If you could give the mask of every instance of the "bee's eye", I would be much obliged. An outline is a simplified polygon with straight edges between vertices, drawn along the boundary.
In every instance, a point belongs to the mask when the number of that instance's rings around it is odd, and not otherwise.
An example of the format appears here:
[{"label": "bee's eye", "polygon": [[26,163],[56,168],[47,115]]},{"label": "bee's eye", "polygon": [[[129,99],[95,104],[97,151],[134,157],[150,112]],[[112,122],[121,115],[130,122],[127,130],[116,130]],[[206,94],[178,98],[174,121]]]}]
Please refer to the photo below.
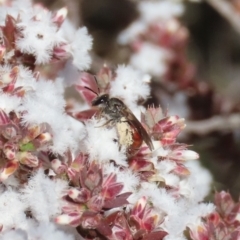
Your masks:
[{"label": "bee's eye", "polygon": [[92,106],[97,106],[101,104],[107,104],[108,100],[108,95],[102,95],[104,96],[100,96],[93,100],[92,102]]}]

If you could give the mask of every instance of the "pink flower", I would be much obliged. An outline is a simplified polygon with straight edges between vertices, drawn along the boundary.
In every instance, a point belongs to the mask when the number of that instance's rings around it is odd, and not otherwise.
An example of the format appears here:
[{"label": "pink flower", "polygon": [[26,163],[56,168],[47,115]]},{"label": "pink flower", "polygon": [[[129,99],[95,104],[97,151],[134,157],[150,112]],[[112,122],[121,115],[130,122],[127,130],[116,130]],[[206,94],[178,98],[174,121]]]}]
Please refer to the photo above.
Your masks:
[{"label": "pink flower", "polygon": [[161,237],[164,237],[167,233],[162,230],[161,232],[159,228],[161,226],[160,225],[164,220],[153,208],[149,202],[148,202],[146,197],[142,197],[142,198],[138,200],[138,201],[130,212],[129,215],[129,222],[132,230],[133,228],[135,236],[140,234],[140,231],[142,235],[157,231],[155,230],[158,230]]}]

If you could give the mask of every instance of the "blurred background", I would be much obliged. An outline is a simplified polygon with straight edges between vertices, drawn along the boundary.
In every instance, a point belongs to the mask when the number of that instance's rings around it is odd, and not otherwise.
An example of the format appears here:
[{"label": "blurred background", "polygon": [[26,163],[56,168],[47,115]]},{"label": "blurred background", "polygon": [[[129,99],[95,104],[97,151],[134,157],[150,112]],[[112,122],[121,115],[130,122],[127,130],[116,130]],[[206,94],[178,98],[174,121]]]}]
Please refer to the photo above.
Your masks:
[{"label": "blurred background", "polygon": [[[152,44],[171,53],[171,57],[164,60],[164,75],[152,74],[152,96],[145,104],[146,106],[150,104],[160,105],[165,109],[169,109],[170,114],[176,114],[186,119],[188,125],[185,132],[180,137],[179,141],[183,141],[191,145],[193,149],[200,153],[202,164],[212,172],[214,178],[213,191],[222,189],[229,190],[235,199],[239,198],[240,184],[240,82],[240,0],[212,0],[197,2],[183,1],[182,5],[185,9],[183,13],[168,19],[161,19],[157,22],[151,23],[145,32],[137,36],[135,40],[122,44],[118,40],[121,32],[127,29],[131,24],[140,19],[142,14],[139,10],[139,1],[121,0],[66,0],[46,1],[39,2],[53,9],[65,6],[69,8],[69,18],[77,26],[87,26],[89,33],[93,36],[94,42],[92,54],[93,60],[91,72],[97,73],[105,62],[114,69],[119,64],[131,64],[131,56],[136,53],[143,44],[147,42]],[[169,30],[170,25],[175,26],[174,30]],[[146,58],[146,62],[152,60]]]}]

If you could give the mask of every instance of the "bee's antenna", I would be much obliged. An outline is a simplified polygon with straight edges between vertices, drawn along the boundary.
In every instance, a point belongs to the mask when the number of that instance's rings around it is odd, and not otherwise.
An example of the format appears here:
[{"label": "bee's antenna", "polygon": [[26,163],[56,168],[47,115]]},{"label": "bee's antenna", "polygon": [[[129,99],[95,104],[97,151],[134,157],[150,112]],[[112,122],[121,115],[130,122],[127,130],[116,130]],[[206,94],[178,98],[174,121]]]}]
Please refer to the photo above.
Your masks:
[{"label": "bee's antenna", "polygon": [[92,92],[98,96],[98,94],[90,88],[86,86],[83,87],[85,88]]},{"label": "bee's antenna", "polygon": [[97,77],[95,75],[93,76],[96,83],[98,89],[98,93],[93,90],[90,88],[86,86],[83,87],[85,88],[92,92],[98,96],[100,92],[100,89],[98,85]]}]

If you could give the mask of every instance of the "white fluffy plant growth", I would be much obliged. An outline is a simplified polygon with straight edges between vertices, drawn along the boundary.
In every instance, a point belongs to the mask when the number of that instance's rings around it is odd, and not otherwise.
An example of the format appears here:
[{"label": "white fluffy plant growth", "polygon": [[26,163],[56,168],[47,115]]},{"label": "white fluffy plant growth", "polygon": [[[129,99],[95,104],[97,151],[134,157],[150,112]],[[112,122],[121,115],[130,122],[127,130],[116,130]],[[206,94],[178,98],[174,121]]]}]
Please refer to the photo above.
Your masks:
[{"label": "white fluffy plant growth", "polygon": [[[67,9],[62,9],[56,12],[51,12],[39,5],[34,5],[28,1],[7,1],[0,8],[1,15],[0,78],[0,149],[1,153],[0,192],[0,239],[44,239],[53,240],[93,239],[128,240],[137,239],[147,240],[151,239],[178,240],[186,239],[185,232],[189,226],[199,223],[200,219],[215,210],[213,205],[201,203],[208,193],[211,178],[207,171],[203,170],[197,162],[198,154],[188,149],[186,145],[175,142],[176,138],[185,126],[184,120],[176,116],[168,116],[159,108],[145,108],[138,103],[148,99],[150,92],[150,77],[128,66],[120,66],[114,71],[104,66],[96,76],[97,83],[93,75],[82,73],[79,81],[74,84],[86,103],[87,109],[79,112],[65,102],[64,94],[68,79],[59,76],[64,72],[64,67],[70,64],[81,72],[88,69],[91,63],[89,52],[93,40],[88,34],[86,28],[74,29],[66,19]],[[123,101],[121,111],[114,105],[119,111],[116,118],[99,107],[92,108],[92,101],[106,93],[105,108],[113,97]]]}]

